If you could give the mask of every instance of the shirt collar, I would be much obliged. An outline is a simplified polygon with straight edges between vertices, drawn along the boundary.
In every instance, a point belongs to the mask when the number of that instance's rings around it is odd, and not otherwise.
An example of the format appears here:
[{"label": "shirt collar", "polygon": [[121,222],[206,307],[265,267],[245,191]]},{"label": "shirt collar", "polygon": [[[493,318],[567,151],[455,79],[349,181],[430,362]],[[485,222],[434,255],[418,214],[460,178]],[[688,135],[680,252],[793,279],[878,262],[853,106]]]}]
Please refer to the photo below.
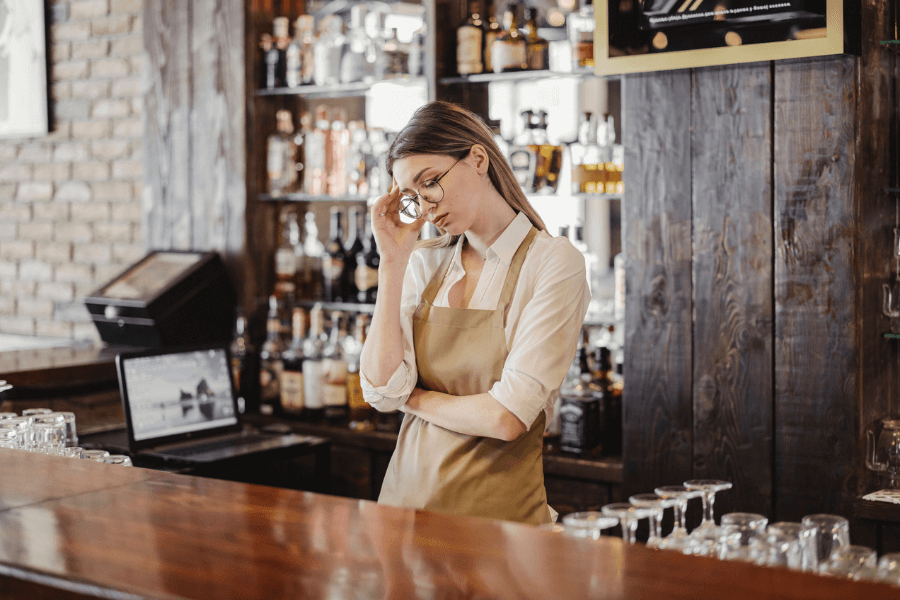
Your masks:
[{"label": "shirt collar", "polygon": [[[487,254],[490,258],[492,251],[506,266],[510,264],[517,250],[533,226],[527,216],[521,212],[517,212],[517,215],[489,248]],[[462,233],[455,247],[452,262],[453,266],[462,269],[461,254],[466,233]]]}]

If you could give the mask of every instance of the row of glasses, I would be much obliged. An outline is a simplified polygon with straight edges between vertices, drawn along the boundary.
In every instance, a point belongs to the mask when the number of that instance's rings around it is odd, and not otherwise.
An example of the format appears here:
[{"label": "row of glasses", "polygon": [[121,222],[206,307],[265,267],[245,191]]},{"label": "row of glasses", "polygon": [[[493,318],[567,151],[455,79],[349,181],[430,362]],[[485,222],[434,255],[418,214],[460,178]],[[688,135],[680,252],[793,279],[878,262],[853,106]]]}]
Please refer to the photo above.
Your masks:
[{"label": "row of glasses", "polygon": [[78,442],[74,413],[68,412],[55,412],[45,408],[23,409],[21,416],[15,413],[7,412],[0,413],[0,428],[11,428],[17,432],[17,439],[15,448],[50,454],[61,454],[64,448],[68,446],[78,447]]}]

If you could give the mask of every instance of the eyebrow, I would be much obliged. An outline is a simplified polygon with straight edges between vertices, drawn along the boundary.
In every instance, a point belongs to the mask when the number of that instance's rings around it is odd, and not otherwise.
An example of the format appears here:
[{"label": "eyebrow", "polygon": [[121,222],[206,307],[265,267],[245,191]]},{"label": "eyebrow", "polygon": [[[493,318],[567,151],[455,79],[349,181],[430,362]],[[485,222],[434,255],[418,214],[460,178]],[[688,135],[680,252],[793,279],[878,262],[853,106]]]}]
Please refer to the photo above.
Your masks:
[{"label": "eyebrow", "polygon": [[[420,179],[424,173],[430,169],[435,168],[432,166],[428,166],[419,171],[416,175],[413,180],[413,185],[417,185]],[[400,192],[405,192],[412,191],[409,188],[401,188]]]}]

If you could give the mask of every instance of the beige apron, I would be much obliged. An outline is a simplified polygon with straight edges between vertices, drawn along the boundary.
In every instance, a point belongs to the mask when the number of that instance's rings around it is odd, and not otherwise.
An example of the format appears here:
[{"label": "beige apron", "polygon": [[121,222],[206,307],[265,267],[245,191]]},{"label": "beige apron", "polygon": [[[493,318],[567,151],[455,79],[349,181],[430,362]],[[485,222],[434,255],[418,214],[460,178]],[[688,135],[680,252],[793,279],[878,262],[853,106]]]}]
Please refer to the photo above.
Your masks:
[{"label": "beige apron", "polygon": [[[511,442],[456,433],[409,414],[404,417],[396,448],[390,461],[379,499],[380,503],[391,505],[538,524],[550,522],[543,479],[542,446],[545,418],[542,411],[528,432]],[[507,307],[512,297],[527,251],[538,232],[533,226],[512,259],[497,308],[493,310],[459,309],[433,306],[434,299],[451,264],[452,252],[436,271],[425,290],[413,318],[413,334],[420,388],[455,395],[469,395],[487,392],[500,378],[508,353],[504,325]]]}]

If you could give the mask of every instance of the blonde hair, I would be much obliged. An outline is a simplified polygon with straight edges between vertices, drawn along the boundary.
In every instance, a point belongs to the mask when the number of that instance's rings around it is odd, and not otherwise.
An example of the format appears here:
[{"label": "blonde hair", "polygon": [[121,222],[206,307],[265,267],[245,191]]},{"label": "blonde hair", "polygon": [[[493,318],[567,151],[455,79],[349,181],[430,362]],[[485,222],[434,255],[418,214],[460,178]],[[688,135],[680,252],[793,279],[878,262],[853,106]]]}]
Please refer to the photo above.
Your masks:
[{"label": "blonde hair", "polygon": [[[446,155],[455,159],[465,157],[476,143],[485,148],[489,159],[488,176],[493,186],[514,210],[524,213],[538,230],[545,231],[546,226],[526,197],[514,176],[508,162],[494,140],[493,134],[481,118],[464,107],[444,101],[433,101],[419,108],[407,124],[397,135],[391,144],[385,162],[387,172],[393,177],[393,165],[395,161],[408,156],[422,154],[433,154]],[[441,237],[418,242],[417,248],[443,248],[455,243],[459,238],[441,230]]]}]

